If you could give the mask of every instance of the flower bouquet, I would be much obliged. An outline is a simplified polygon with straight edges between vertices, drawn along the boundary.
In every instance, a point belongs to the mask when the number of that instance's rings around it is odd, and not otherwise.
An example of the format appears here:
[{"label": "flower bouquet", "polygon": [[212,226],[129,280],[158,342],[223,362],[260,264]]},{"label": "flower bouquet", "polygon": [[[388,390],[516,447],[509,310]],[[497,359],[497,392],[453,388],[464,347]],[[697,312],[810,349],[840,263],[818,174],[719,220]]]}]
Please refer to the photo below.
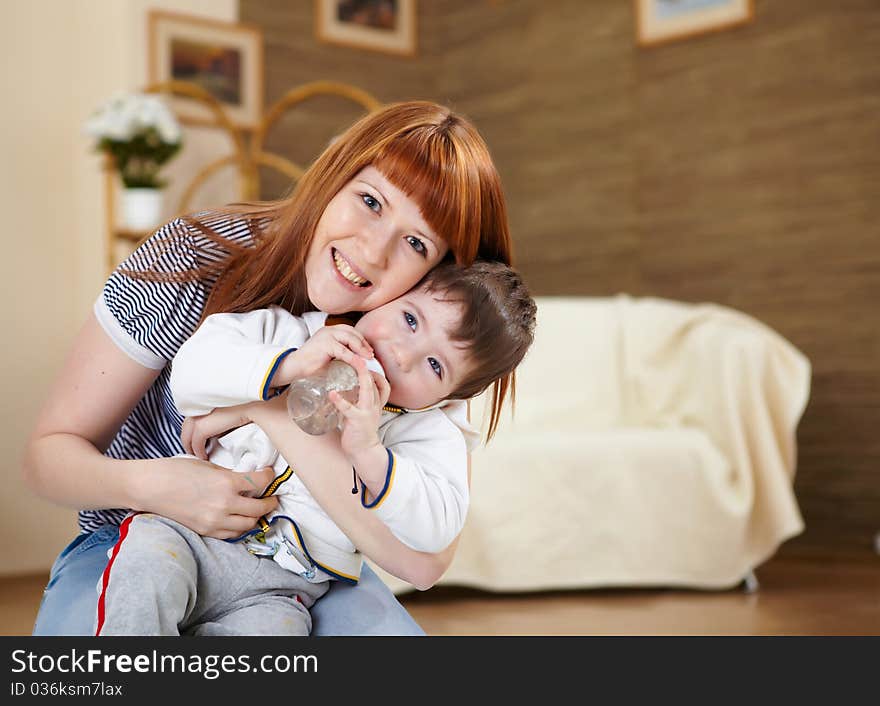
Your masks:
[{"label": "flower bouquet", "polygon": [[96,150],[111,154],[125,186],[129,188],[161,188],[165,183],[158,178],[159,168],[169,161],[179,150],[182,144],[180,127],[174,115],[157,95],[135,94],[118,94],[96,111],[87,121],[85,127],[86,133],[97,140]]},{"label": "flower bouquet", "polygon": [[112,156],[125,188],[123,195],[123,218],[126,226],[139,230],[156,226],[161,216],[161,189],[166,183],[159,178],[159,169],[178,152],[182,143],[180,126],[171,110],[154,94],[118,94],[97,110],[85,123],[85,132],[96,140],[96,150]]}]

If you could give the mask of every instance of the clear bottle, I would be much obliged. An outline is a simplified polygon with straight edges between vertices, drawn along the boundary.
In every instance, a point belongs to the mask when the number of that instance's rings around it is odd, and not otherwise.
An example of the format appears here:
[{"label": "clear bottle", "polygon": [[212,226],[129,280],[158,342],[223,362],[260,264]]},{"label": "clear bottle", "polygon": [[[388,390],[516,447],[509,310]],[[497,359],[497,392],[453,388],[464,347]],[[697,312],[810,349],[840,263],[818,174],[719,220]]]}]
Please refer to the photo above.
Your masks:
[{"label": "clear bottle", "polygon": [[[333,360],[324,368],[313,375],[297,380],[290,385],[287,400],[287,406],[291,419],[305,432],[312,435],[321,435],[339,426],[341,420],[335,407],[329,396],[329,392],[335,390],[345,399],[354,405],[357,401],[359,388],[357,372],[353,367],[341,360]],[[380,365],[374,358],[366,361],[368,369],[384,374]]]}]

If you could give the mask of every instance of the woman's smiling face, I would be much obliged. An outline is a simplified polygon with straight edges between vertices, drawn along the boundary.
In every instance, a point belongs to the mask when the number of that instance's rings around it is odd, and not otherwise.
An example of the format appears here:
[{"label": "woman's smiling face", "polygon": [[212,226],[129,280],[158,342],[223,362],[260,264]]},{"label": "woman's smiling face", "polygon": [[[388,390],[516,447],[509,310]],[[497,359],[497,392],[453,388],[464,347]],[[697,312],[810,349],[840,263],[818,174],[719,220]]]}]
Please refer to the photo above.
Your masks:
[{"label": "woman's smiling face", "polygon": [[432,268],[444,258],[449,249],[447,243],[433,231],[424,219],[417,203],[389,181],[374,167],[368,166],[362,170],[337,193],[327,206],[319,221],[305,264],[308,296],[315,308],[331,314],[370,310],[391,301],[410,289]]}]

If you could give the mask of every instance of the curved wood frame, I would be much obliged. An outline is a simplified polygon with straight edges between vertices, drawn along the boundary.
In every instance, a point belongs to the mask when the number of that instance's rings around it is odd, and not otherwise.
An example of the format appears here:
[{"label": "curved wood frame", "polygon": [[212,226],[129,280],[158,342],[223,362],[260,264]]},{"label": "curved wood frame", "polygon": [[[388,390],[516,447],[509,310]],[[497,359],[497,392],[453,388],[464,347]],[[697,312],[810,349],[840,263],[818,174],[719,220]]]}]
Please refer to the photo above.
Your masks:
[{"label": "curved wood frame", "polygon": [[[296,181],[304,174],[305,168],[276,153],[264,151],[263,147],[268,132],[284,114],[310,98],[322,95],[335,95],[352,101],[369,111],[377,110],[382,104],[366,91],[345,83],[329,81],[316,81],[304,84],[288,91],[268,109],[248,141],[245,134],[252,131],[234,126],[221,104],[206,90],[197,84],[181,81],[170,81],[150,84],[142,90],[147,93],[170,93],[198,100],[209,108],[216,120],[213,125],[222,129],[230,136],[233,144],[233,153],[206,164],[192,177],[184,189],[176,210],[177,214],[185,213],[196,192],[210,177],[227,166],[235,166],[239,175],[239,190],[242,200],[258,200],[260,191],[259,166],[268,167]],[[134,231],[116,226],[115,201],[115,190],[118,184],[118,174],[112,158],[108,156],[104,161],[107,229],[106,255],[108,268],[111,272],[116,263],[115,246],[119,239],[139,243],[150,235],[153,231]]]}]

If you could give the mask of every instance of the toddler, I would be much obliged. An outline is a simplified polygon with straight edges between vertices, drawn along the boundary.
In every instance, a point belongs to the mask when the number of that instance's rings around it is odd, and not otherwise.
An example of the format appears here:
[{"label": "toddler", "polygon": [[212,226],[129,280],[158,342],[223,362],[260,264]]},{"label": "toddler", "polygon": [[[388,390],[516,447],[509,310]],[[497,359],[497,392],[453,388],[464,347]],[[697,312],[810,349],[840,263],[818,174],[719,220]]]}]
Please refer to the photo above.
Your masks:
[{"label": "toddler", "polygon": [[[352,327],[317,311],[298,317],[276,306],[241,314],[228,313],[209,316],[178,352],[172,363],[171,386],[176,406],[183,417],[200,416],[219,408],[272,398],[296,379],[313,373],[335,358],[351,363],[359,371],[360,391],[354,404],[332,393],[342,424],[340,444],[360,484],[360,503],[380,518],[397,538],[417,551],[437,553],[449,545],[462,529],[468,506],[467,453],[478,445],[479,435],[468,425],[466,401],[515,369],[533,341],[536,307],[518,273],[502,263],[478,261],[466,269],[450,263],[433,268],[417,286],[397,299],[362,315]],[[247,424],[212,441],[207,450],[212,463],[244,472],[272,465],[277,477],[260,496],[277,495],[280,505],[254,529],[233,542],[203,537],[174,521],[153,514],[135,513],[126,518],[99,586],[97,634],[307,635],[312,627],[308,610],[334,580],[357,583],[362,561],[360,553],[317,503],[263,431],[256,424]],[[364,359],[370,360],[383,374],[368,371]]]}]

